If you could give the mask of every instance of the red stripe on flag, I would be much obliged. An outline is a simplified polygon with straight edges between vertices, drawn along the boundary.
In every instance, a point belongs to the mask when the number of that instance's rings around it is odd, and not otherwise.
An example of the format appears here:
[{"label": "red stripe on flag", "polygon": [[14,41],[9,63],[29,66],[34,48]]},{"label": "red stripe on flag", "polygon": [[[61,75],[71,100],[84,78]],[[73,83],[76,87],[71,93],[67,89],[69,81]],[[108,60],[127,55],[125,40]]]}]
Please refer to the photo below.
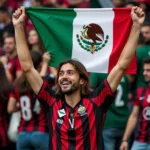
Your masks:
[{"label": "red stripe on flag", "polygon": [[[109,60],[109,65],[108,72],[110,72],[114,66],[115,66],[124,47],[126,43],[131,29],[132,23],[131,14],[130,16],[130,11],[129,9],[119,8],[115,8],[113,9],[114,13],[113,30],[113,46],[111,54]],[[136,55],[134,55],[133,59],[129,67],[126,71],[125,73],[130,74],[135,74],[136,72]]]}]

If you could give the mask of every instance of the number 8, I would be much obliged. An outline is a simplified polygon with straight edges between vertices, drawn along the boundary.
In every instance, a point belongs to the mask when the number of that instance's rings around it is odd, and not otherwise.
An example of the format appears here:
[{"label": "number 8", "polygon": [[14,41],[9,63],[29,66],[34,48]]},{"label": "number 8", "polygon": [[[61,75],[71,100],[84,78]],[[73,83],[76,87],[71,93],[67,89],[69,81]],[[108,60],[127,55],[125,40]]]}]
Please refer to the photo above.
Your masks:
[{"label": "number 8", "polygon": [[32,117],[30,105],[30,101],[29,97],[25,96],[21,96],[20,101],[21,108],[22,116],[24,120],[29,121],[31,118]]}]

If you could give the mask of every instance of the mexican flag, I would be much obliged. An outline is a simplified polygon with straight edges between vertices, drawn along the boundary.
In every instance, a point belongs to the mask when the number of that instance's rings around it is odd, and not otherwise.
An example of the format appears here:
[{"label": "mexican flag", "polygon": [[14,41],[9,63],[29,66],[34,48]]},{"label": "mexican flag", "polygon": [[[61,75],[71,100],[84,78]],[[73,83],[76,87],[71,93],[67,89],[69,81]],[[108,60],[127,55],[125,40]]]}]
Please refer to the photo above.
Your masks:
[{"label": "mexican flag", "polygon": [[[50,65],[54,67],[58,67],[59,63],[64,60],[71,58],[76,59],[83,63],[89,72],[105,73],[109,73],[113,67],[114,67],[118,60],[121,52],[124,47],[129,35],[131,29],[132,21],[130,14],[130,9],[121,8],[115,9],[107,8],[109,9],[54,9],[39,7],[33,7],[29,8],[26,8],[26,12],[29,17],[33,23],[44,45],[46,51],[50,52],[51,58]],[[136,73],[136,61],[135,56],[129,68],[126,73]]]}]

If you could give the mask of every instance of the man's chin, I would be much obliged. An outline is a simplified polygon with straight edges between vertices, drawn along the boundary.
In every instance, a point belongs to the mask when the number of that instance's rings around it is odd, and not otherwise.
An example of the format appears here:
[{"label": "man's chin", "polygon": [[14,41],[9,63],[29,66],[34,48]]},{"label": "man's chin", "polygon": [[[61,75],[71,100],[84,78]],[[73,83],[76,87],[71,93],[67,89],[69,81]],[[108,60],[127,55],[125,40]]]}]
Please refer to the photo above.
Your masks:
[{"label": "man's chin", "polygon": [[70,93],[72,91],[69,89],[61,89],[62,93],[65,94]]},{"label": "man's chin", "polygon": [[62,94],[68,95],[72,94],[72,91],[70,90],[66,90],[61,92],[64,93]]}]

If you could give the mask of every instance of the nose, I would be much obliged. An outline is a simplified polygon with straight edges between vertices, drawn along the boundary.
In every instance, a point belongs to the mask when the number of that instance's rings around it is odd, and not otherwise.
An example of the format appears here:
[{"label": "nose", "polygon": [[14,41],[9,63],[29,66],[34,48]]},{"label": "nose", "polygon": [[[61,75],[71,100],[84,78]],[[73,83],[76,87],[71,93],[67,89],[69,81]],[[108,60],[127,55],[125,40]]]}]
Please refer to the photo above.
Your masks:
[{"label": "nose", "polygon": [[68,75],[66,71],[63,76],[63,78],[68,78]]}]

